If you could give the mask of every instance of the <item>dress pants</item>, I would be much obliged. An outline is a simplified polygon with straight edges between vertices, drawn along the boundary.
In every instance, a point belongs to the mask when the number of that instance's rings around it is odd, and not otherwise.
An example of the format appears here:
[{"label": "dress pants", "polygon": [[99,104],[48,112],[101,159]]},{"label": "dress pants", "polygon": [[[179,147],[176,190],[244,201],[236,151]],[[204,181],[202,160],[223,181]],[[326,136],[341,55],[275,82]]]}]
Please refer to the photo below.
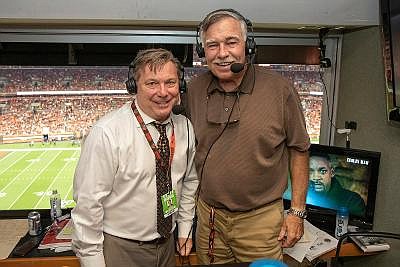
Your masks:
[{"label": "dress pants", "polygon": [[135,241],[118,237],[104,233],[104,239],[103,246],[105,261],[107,267],[170,267],[175,266],[175,248],[173,235],[171,235],[165,243],[158,244],[156,243],[152,244]]},{"label": "dress pants", "polygon": [[[215,213],[214,226],[215,230],[214,239],[214,264],[221,264],[243,262],[250,262],[260,258],[267,258],[283,260],[281,244],[278,240],[279,233],[283,222],[284,209],[282,199],[280,199],[256,209],[245,212],[233,212],[223,209],[215,209]],[[208,255],[210,228],[209,224],[210,210],[210,206],[199,198],[197,210],[198,221],[196,231],[196,254],[200,263],[205,265],[210,263]]]}]

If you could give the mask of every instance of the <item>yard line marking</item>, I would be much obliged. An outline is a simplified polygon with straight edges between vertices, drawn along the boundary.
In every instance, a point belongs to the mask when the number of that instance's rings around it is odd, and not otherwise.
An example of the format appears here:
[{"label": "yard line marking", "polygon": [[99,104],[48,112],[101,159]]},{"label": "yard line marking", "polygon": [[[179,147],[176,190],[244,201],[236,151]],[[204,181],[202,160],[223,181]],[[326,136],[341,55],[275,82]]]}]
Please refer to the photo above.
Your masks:
[{"label": "yard line marking", "polygon": [[[15,159],[14,163],[9,166],[5,169],[0,172],[0,175],[5,172],[16,164],[22,159],[20,158],[22,158],[28,153],[23,153],[22,156],[20,156],[16,161]],[[15,150],[14,152],[16,152]],[[10,154],[12,154],[11,152]]]},{"label": "yard line marking", "polygon": [[13,151],[29,151],[27,152],[36,151],[43,151],[60,150],[78,150],[82,149],[80,147],[76,148],[65,148],[59,147],[61,148],[22,148],[4,149],[0,149],[0,151],[8,152]]},{"label": "yard line marking", "polygon": [[27,187],[26,185],[25,191],[24,189],[20,195],[19,193],[19,196],[15,198],[14,202],[8,207],[8,209],[12,209],[11,208],[19,199],[27,190],[36,180],[43,171],[53,162],[54,162],[59,154],[63,152],[61,151],[59,152],[58,152],[56,156],[44,166],[41,170],[31,181],[28,185]]},{"label": "yard line marking", "polygon": [[[52,182],[47,188],[45,192],[44,190],[44,193],[36,204],[34,208],[35,210],[41,202],[45,196],[48,197],[45,193],[49,191],[52,187],[57,179],[62,173],[62,172],[68,165],[72,164],[71,161],[67,161],[67,162],[58,173],[52,180]],[[73,155],[75,156],[76,152],[75,151]]]},{"label": "yard line marking", "polygon": [[18,175],[17,175],[10,181],[9,182],[6,186],[1,189],[0,192],[4,192],[4,190],[10,186],[21,174],[25,172],[25,170],[31,167],[31,165],[33,165],[37,162],[31,161],[25,168],[20,171]]},{"label": "yard line marking", "polygon": [[15,150],[11,151],[8,151],[12,153],[8,153],[2,158],[0,158],[0,162],[11,156],[14,152],[15,154]]},{"label": "yard line marking", "polygon": [[[66,195],[65,196],[63,200],[66,201],[69,194],[71,192],[73,188],[73,180],[72,183],[70,185]],[[74,156],[79,152],[74,152],[73,156]]]}]

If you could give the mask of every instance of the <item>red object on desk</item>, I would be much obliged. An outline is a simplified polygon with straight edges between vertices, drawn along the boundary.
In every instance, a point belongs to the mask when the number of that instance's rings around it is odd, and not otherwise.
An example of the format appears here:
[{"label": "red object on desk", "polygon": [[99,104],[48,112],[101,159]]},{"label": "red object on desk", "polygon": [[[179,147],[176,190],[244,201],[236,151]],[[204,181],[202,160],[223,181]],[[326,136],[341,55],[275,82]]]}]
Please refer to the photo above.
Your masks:
[{"label": "red object on desk", "polygon": [[50,227],[43,238],[38,248],[39,249],[47,249],[61,247],[66,247],[71,246],[71,239],[57,239],[57,236],[60,231],[67,225],[70,220],[71,219],[65,219],[65,220],[58,222],[55,221]]}]

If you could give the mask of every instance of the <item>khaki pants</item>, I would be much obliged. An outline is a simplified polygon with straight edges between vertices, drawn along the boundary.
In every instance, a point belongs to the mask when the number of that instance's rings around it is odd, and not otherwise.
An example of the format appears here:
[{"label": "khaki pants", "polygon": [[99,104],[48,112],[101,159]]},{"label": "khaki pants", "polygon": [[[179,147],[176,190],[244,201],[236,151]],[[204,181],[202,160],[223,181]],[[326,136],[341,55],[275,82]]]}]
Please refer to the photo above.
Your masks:
[{"label": "khaki pants", "polygon": [[108,267],[168,267],[175,266],[175,251],[174,238],[172,235],[168,241],[162,244],[142,244],[132,241],[114,236],[104,233],[104,254],[106,265]]},{"label": "khaki pants", "polygon": [[[214,226],[215,230],[214,243],[214,263],[219,264],[242,262],[250,262],[260,258],[271,258],[281,260],[283,259],[281,244],[278,240],[280,230],[283,220],[283,204],[282,200],[277,200],[260,208],[246,212],[232,212],[222,209],[215,209],[215,213]],[[198,218],[196,233],[196,253],[200,264],[210,264],[208,254],[210,228],[209,224],[210,206],[200,199],[196,210]]]}]

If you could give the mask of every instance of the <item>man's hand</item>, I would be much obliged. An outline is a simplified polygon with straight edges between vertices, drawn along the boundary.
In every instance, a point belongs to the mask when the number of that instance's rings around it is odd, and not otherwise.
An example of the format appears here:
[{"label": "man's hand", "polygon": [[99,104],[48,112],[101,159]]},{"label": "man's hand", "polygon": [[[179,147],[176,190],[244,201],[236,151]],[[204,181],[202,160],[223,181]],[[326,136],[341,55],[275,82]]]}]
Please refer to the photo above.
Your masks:
[{"label": "man's hand", "polygon": [[296,216],[288,214],[284,219],[278,239],[282,244],[282,248],[292,247],[295,245],[298,240],[300,240],[303,235],[304,231],[304,219],[302,219]]},{"label": "man's hand", "polygon": [[177,250],[181,256],[188,256],[192,248],[192,239],[190,238],[178,238],[178,242],[176,243],[177,247]]}]

